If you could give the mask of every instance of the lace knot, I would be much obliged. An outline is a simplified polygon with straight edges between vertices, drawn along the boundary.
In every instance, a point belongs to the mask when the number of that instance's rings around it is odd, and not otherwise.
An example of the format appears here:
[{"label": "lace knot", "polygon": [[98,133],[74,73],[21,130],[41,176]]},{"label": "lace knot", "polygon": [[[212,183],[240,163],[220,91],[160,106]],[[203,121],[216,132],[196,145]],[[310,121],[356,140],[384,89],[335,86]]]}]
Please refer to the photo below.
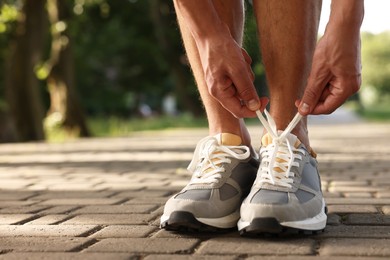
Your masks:
[{"label": "lace knot", "polygon": [[275,122],[267,111],[265,109],[265,114],[268,120],[268,121],[264,118],[260,111],[256,111],[258,117],[268,132],[272,139],[272,143],[261,148],[260,153],[262,158],[262,162],[268,166],[262,166],[259,170],[261,173],[259,183],[269,183],[271,184],[290,188],[292,186],[294,174],[290,169],[294,166],[299,166],[299,163],[295,162],[296,159],[300,159],[302,158],[298,153],[304,153],[304,150],[295,148],[294,144],[290,144],[289,135],[292,135],[291,132],[301,119],[302,117],[298,112],[296,115],[283,132],[277,131]]}]

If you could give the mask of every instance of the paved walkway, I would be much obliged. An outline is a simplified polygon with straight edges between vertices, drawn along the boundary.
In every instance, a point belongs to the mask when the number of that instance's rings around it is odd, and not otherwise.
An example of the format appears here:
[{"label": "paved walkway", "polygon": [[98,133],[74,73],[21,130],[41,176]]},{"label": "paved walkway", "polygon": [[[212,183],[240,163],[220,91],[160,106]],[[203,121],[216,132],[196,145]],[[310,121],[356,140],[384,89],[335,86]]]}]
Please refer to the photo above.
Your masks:
[{"label": "paved walkway", "polygon": [[[348,125],[316,125],[311,128],[312,144],[317,150],[325,195],[330,213],[326,231],[320,235],[267,238],[263,237],[252,239],[239,237],[237,232],[222,234],[182,234],[166,232],[157,228],[164,203],[171,194],[182,188],[189,178],[185,170],[197,141],[206,134],[206,129],[142,133],[126,138],[84,140],[59,144],[49,144],[37,143],[0,145],[0,259],[214,259],[354,259],[361,256],[365,259],[390,258],[390,125],[356,123]],[[254,143],[258,147],[261,127],[251,127]]]}]

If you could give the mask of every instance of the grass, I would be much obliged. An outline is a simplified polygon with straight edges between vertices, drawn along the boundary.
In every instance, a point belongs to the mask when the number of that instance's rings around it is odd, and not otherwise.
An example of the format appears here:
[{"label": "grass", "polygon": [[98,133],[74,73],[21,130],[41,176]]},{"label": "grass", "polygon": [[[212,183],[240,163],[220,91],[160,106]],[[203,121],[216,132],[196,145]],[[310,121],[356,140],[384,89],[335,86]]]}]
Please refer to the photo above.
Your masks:
[{"label": "grass", "polygon": [[138,131],[153,130],[159,130],[175,128],[192,128],[205,127],[207,126],[207,122],[206,118],[195,118],[191,116],[187,115],[183,115],[175,117],[169,117],[165,116],[142,119],[138,118],[130,119],[125,119],[117,117],[101,118],[92,118],[88,119],[88,124],[93,135],[94,136],[125,136],[132,132]]},{"label": "grass", "polygon": [[[192,128],[207,127],[207,122],[206,118],[195,118],[187,114],[186,114],[175,117],[168,117],[166,116],[143,119],[137,118],[129,119],[112,116],[106,118],[102,117],[89,118],[87,123],[93,136],[98,137],[112,137],[127,136],[133,132],[140,131],[163,130],[177,128]],[[359,109],[351,103],[350,108],[358,112],[359,115],[366,120],[371,121],[390,122],[390,106],[387,102],[383,102],[377,105],[365,107],[363,110],[359,111]],[[48,142],[62,142],[68,140],[77,139],[78,131],[68,132],[60,128],[56,123],[45,127]],[[246,123],[249,125],[257,124],[259,123],[257,119],[246,119]]]},{"label": "grass", "polygon": [[390,122],[390,104],[386,103],[381,103],[383,104],[373,105],[375,106],[366,107],[362,110],[358,112],[359,115],[365,119],[369,121],[371,121]]}]

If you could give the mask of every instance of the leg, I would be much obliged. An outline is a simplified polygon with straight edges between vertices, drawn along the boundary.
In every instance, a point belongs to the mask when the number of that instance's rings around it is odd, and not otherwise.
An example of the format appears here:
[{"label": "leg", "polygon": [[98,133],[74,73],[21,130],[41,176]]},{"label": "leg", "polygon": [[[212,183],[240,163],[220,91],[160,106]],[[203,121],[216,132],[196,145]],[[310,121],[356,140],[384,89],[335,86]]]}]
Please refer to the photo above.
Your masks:
[{"label": "leg", "polygon": [[[295,100],[302,96],[310,70],[314,50],[316,43],[317,33],[322,1],[300,0],[283,1],[269,0],[254,0],[254,9],[258,25],[258,29],[263,60],[265,66],[270,95],[270,113],[275,120],[278,129],[283,130],[288,124],[296,113]],[[307,120],[305,119],[294,129],[293,133],[309,148],[309,144],[307,128]]]},{"label": "leg", "polygon": [[[259,162],[251,154],[249,135],[243,121],[236,118],[221,106],[209,93],[205,81],[198,50],[194,40],[179,12],[177,14],[189,60],[207,113],[211,135],[199,141],[193,159],[188,168],[193,175],[188,185],[168,200],[165,205],[163,214],[160,219],[160,226],[168,230],[209,231],[224,229],[235,228],[240,215],[240,209],[241,203],[248,193],[256,177]],[[244,17],[242,0],[215,0],[213,3],[221,19],[225,21],[237,43],[241,44]],[[239,135],[241,139],[236,137],[232,135]],[[247,145],[240,145],[242,142]]]},{"label": "leg", "polygon": [[[260,153],[261,162],[256,180],[250,193],[241,205],[240,218],[238,225],[241,234],[262,233],[300,232],[309,234],[318,232],[325,228],[327,219],[324,199],[322,194],[317,162],[304,146],[309,147],[306,122],[302,120],[294,130],[294,134],[287,133],[286,138],[277,140],[270,140],[269,135],[263,138]],[[296,99],[302,95],[310,69],[312,57],[316,41],[317,28],[321,5],[321,1],[299,0],[278,1],[274,0],[259,0],[254,3],[258,24],[262,50],[270,91],[271,113],[279,130],[285,129],[297,111],[294,103]],[[303,143],[297,142],[295,134]]]},{"label": "leg", "polygon": [[[193,38],[181,16],[180,12],[177,12],[178,20],[184,44],[191,67],[205,108],[209,124],[209,129],[210,135],[215,135],[219,133],[231,133],[241,136],[244,144],[250,146],[250,138],[243,121],[236,118],[228,111],[221,106],[219,102],[210,95],[205,81],[202,67],[197,47]],[[237,43],[242,44],[244,17],[244,5],[242,0],[231,0],[227,1],[221,0],[215,0],[214,5],[222,20],[228,25],[231,32]]]}]

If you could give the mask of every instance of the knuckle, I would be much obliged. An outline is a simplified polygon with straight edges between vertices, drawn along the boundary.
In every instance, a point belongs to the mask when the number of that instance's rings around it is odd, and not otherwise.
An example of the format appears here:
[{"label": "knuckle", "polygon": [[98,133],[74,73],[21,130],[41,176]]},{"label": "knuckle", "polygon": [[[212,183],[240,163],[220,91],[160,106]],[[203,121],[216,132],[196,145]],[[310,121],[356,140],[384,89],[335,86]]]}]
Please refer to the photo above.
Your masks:
[{"label": "knuckle", "polygon": [[253,98],[253,93],[252,89],[248,88],[245,89],[239,92],[239,96],[244,100],[251,100],[249,99]]},{"label": "knuckle", "polygon": [[216,84],[214,84],[214,83],[209,86],[209,91],[210,95],[214,97],[218,97],[220,93],[218,88]]},{"label": "knuckle", "polygon": [[319,96],[318,92],[309,87],[305,89],[304,97],[305,101],[313,101],[317,100]]}]

